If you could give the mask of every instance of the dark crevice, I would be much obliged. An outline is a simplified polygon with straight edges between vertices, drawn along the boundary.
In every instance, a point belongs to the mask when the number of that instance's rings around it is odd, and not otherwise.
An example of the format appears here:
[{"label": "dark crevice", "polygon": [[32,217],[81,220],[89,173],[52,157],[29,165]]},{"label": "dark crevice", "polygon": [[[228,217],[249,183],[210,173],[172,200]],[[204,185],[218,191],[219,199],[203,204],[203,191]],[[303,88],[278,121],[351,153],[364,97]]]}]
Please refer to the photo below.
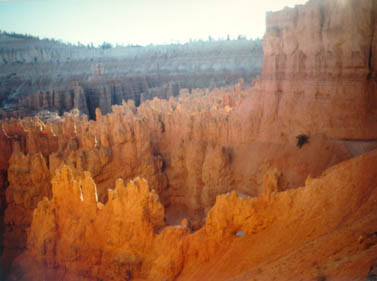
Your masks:
[{"label": "dark crevice", "polygon": [[[7,207],[6,196],[6,190],[9,184],[8,181],[8,174],[7,170],[0,170],[0,177],[2,178],[0,188],[0,256],[3,256],[4,244],[5,223],[4,219],[5,211]],[[5,261],[1,260],[3,261],[0,261],[0,280],[5,280],[5,269],[6,271],[4,264],[1,264]]]},{"label": "dark crevice", "polygon": [[358,142],[377,142],[377,139],[360,139],[354,138],[356,139],[348,138],[329,138],[329,140],[334,141],[341,141]]},{"label": "dark crevice", "polygon": [[375,16],[377,9],[377,4],[374,0],[372,5],[373,5],[371,13],[371,23],[372,31],[370,44],[369,48],[368,63],[369,74],[368,72],[367,78],[368,82],[372,77],[374,72],[373,59],[373,49],[374,45],[375,37],[376,16]]},{"label": "dark crevice", "polygon": [[[368,68],[370,72],[373,72],[373,66],[372,62],[373,56],[373,41],[374,35],[372,35],[371,43],[369,49],[368,64]],[[373,32],[374,34],[374,31]]]},{"label": "dark crevice", "polygon": [[367,75],[367,81],[370,81],[372,79],[372,75],[373,71],[372,72],[371,67],[370,63],[371,64],[370,62],[372,57],[372,53],[370,49],[369,60],[368,62],[369,66],[368,64],[369,71]]},{"label": "dark crevice", "polygon": [[88,116],[90,120],[95,120],[95,111],[98,106],[99,108],[99,95],[95,93],[95,91],[91,89],[87,88],[84,88],[84,94],[88,111]]},{"label": "dark crevice", "polygon": [[324,2],[323,0],[319,2],[320,16],[320,34],[322,35],[323,28],[325,19],[325,11]]},{"label": "dark crevice", "polygon": [[373,60],[373,49],[374,33],[374,28],[373,30],[372,37],[369,49],[368,62],[368,66],[369,72],[367,76],[367,80],[369,81],[371,79],[372,75],[373,71],[374,72],[372,60]]}]

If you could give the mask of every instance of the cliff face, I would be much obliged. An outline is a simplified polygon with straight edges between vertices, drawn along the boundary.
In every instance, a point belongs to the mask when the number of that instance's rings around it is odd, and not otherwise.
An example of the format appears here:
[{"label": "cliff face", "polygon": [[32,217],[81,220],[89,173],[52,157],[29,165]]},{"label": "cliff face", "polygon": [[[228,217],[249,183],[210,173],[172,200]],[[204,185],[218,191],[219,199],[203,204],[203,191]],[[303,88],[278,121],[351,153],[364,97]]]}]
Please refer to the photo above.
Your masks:
[{"label": "cliff face", "polygon": [[[124,100],[133,99],[137,105],[145,99],[151,99],[156,96],[160,98],[167,98],[172,95],[177,96],[181,88],[203,88],[233,84],[241,77],[247,81],[260,74],[263,55],[262,40],[237,40],[205,42],[195,42],[178,45],[136,47],[117,47],[105,50],[94,48],[69,46],[61,43],[45,40],[14,38],[0,33],[0,94],[0,117],[15,117],[32,116],[43,110],[53,111],[59,114],[77,108],[91,118],[95,116],[94,112],[97,106],[105,113],[110,112],[112,105],[119,104]],[[81,87],[78,100],[77,85]]]},{"label": "cliff face", "polygon": [[264,112],[266,117],[262,121],[267,130],[285,130],[297,132],[302,131],[312,134],[323,133],[334,138],[353,139],[375,139],[377,132],[375,128],[376,112],[376,55],[377,47],[375,38],[377,13],[375,1],[367,0],[360,1],[352,0],[345,1],[311,0],[306,5],[267,14],[266,24],[267,28],[264,40],[264,56],[262,77],[260,83],[260,90],[263,95]]}]

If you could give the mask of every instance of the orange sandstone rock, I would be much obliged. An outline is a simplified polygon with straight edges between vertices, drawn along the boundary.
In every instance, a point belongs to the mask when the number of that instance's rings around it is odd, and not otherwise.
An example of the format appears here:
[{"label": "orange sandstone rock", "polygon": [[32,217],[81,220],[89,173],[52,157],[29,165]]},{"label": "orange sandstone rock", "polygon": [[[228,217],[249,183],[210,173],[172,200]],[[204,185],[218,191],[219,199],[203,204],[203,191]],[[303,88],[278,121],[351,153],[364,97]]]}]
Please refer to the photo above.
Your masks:
[{"label": "orange sandstone rock", "polygon": [[332,138],[349,139],[376,139],[377,133],[375,125],[377,104],[376,99],[376,62],[377,43],[375,38],[377,11],[375,1],[365,0],[323,1],[311,0],[304,5],[299,5],[294,8],[287,8],[280,11],[267,13],[266,24],[266,33],[264,37],[264,54],[263,67],[258,94],[262,107],[263,117],[261,121],[261,129],[266,137],[282,132],[297,135],[301,133],[306,133],[311,135],[324,134]]},{"label": "orange sandstone rock", "polygon": [[[75,180],[69,168],[63,167],[52,180],[53,194],[51,201],[44,197],[33,213],[33,220],[28,237],[28,250],[16,259],[10,280],[55,280],[64,276],[65,280],[122,280],[128,276],[135,279],[152,280],[247,280],[271,280],[275,278],[282,280],[312,280],[322,276],[329,280],[363,280],[375,261],[377,252],[374,240],[370,238],[375,230],[377,191],[375,180],[377,170],[365,174],[365,168],[377,165],[377,150],[332,167],[319,178],[314,179],[305,187],[254,198],[240,198],[236,192],[218,196],[215,205],[209,212],[204,226],[192,235],[185,222],[177,226],[165,226],[163,207],[154,191],[150,191],[145,180],[137,178],[125,186],[122,180],[117,180],[115,190],[109,190],[109,201],[103,205],[97,201],[95,184],[88,172]],[[361,243],[360,236],[368,238],[368,247]]]},{"label": "orange sandstone rock", "polygon": [[[182,91],[182,95],[164,100],[156,99],[143,103],[137,109],[131,101],[112,108],[113,113],[103,115],[98,109],[96,121],[90,121],[76,110],[66,114],[63,118],[43,121],[38,118],[1,121],[0,140],[0,194],[6,194],[8,203],[0,208],[5,211],[4,260],[10,263],[12,258],[7,254],[15,249],[19,253],[26,244],[26,230],[30,225],[33,210],[44,196],[51,197],[52,187],[49,182],[57,170],[65,165],[70,167],[74,178],[80,178],[84,171],[89,171],[96,185],[98,200],[103,204],[110,200],[107,188],[113,186],[117,178],[129,180],[139,176],[146,179],[155,190],[166,209],[166,219],[169,224],[178,224],[184,218],[194,221],[195,229],[205,224],[205,219],[217,196],[234,189],[243,197],[256,197],[265,192],[270,195],[257,200],[261,210],[266,202],[275,196],[276,191],[296,188],[303,185],[308,176],[317,177],[327,168],[377,147],[375,80],[375,47],[376,7],[372,0],[310,1],[307,5],[268,14],[267,31],[264,42],[265,56],[261,80],[254,83],[254,88],[248,88],[241,82],[235,87],[222,89]],[[201,236],[204,230],[198,230],[188,245],[185,240],[180,245],[199,261],[208,261],[211,255],[229,246],[232,241],[214,242],[213,237]],[[296,146],[296,136],[300,134],[308,134],[310,141],[299,150]],[[109,110],[109,91],[105,89],[101,98],[104,113]],[[174,229],[164,234],[170,237],[179,237],[187,235]],[[265,173],[275,168],[282,173],[273,175],[264,181]],[[273,214],[259,223],[262,229],[277,215]],[[232,231],[245,233],[238,222]],[[139,259],[132,255],[134,269],[139,265]],[[80,89],[76,87],[76,102],[80,102]],[[245,201],[230,197],[231,201],[238,205]],[[121,254],[115,258],[121,266],[124,262]],[[178,261],[173,267],[177,270],[183,266]],[[173,254],[180,258],[182,253],[178,249]],[[142,270],[145,277],[152,273]],[[228,226],[229,216],[218,216],[227,220]],[[178,273],[166,273],[172,278]],[[166,270],[164,266],[154,273]],[[224,231],[230,238],[231,233]]]},{"label": "orange sandstone rock", "polygon": [[[377,149],[357,158],[344,162],[329,169],[320,177],[313,180],[305,186],[297,189],[274,193],[269,197],[262,196],[254,199],[239,199],[235,193],[219,196],[215,205],[210,211],[205,227],[187,239],[188,250],[183,271],[177,280],[316,280],[320,278],[328,280],[365,280],[370,268],[376,263],[377,247],[375,236],[377,213],[377,186],[374,179],[377,174],[377,170],[369,168],[377,166]],[[230,235],[237,231],[243,231],[245,235]]]},{"label": "orange sandstone rock", "polygon": [[[52,187],[53,195],[51,201],[45,197],[39,203],[33,214],[33,221],[28,238],[28,247],[31,251],[19,259],[22,260],[28,256],[39,266],[24,269],[27,274],[22,277],[33,281],[39,278],[51,280],[68,269],[71,276],[99,278],[105,279],[120,280],[128,273],[132,276],[147,275],[144,262],[152,262],[148,258],[154,246],[153,242],[158,231],[164,224],[164,210],[154,190],[150,191],[146,181],[138,178],[134,179],[125,187],[122,180],[117,180],[115,190],[109,190],[109,199],[105,205],[98,202],[95,183],[87,171],[80,179],[74,179],[71,170],[64,166],[52,180]],[[41,268],[43,264],[47,265],[45,269]],[[162,233],[164,238],[168,234]],[[23,267],[23,262],[19,265]]]},{"label": "orange sandstone rock", "polygon": [[[25,119],[21,121],[3,121],[2,125],[7,133],[3,138],[7,145],[0,147],[4,152],[4,170],[8,170],[9,186],[6,191],[11,199],[13,193],[27,188],[16,179],[25,171],[22,177],[31,178],[30,171],[39,170],[40,165],[32,169],[34,162],[24,161],[39,153],[43,156],[47,169],[38,171],[42,179],[46,179],[44,183],[37,182],[39,192],[33,204],[25,206],[21,201],[13,201],[8,207],[8,213],[18,212],[10,216],[31,217],[32,210],[41,198],[52,195],[49,180],[64,164],[70,167],[74,176],[78,177],[85,171],[89,171],[96,183],[99,201],[105,203],[108,199],[107,188],[113,185],[118,177],[129,180],[137,176],[145,178],[154,187],[166,209],[168,224],[178,224],[184,216],[203,224],[206,214],[215,201],[216,196],[234,189],[243,194],[250,196],[256,196],[262,193],[263,175],[273,166],[282,171],[281,185],[283,190],[303,184],[308,175],[317,176],[326,168],[352,156],[354,151],[358,154],[374,147],[360,146],[351,149],[342,141],[329,139],[325,136],[312,136],[309,141],[301,150],[297,149],[295,136],[278,138],[267,142],[259,140],[256,131],[248,130],[249,116],[240,114],[245,103],[236,106],[229,112],[220,107],[212,112],[210,109],[214,102],[223,100],[219,91],[215,93],[196,93],[191,97],[182,97],[170,101],[156,100],[147,102],[136,109],[131,103],[113,107],[113,113],[101,116],[97,121],[91,121],[74,113],[68,114],[63,118],[45,123],[38,119]],[[15,229],[24,234],[30,223],[29,219],[28,223],[12,225],[11,220],[6,226],[11,237],[15,235]],[[20,148],[20,153],[26,156],[21,158],[19,152],[13,151],[13,160],[9,162],[12,151],[12,146]],[[20,251],[26,243],[25,235],[16,239],[23,242],[18,245]],[[15,248],[6,241],[5,248]],[[246,89],[244,95],[253,95]],[[181,110],[177,109],[180,104]]]}]

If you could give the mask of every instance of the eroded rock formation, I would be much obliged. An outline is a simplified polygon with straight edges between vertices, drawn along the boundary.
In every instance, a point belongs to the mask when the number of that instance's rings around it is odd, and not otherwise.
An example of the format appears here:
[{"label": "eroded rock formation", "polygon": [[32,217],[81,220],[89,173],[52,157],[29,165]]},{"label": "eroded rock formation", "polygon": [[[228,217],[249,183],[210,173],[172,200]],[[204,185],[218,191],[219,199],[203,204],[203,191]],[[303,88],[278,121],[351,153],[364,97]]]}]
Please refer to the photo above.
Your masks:
[{"label": "eroded rock formation", "polygon": [[43,110],[53,111],[61,115],[65,112],[76,108],[93,119],[97,106],[104,113],[110,112],[112,105],[121,104],[123,100],[133,99],[137,105],[144,100],[155,97],[164,98],[178,95],[181,88],[203,88],[235,84],[240,77],[247,81],[260,74],[263,55],[262,40],[224,40],[209,42],[193,42],[180,45],[170,45],[138,47],[118,47],[105,50],[99,48],[70,46],[59,42],[0,33],[0,117],[17,117],[32,116]]},{"label": "eroded rock formation", "polygon": [[[375,4],[372,0],[311,1],[307,5],[268,14],[263,76],[251,86],[241,80],[234,86],[225,88],[182,90],[177,98],[170,88],[165,100],[155,98],[136,106],[135,101],[121,102],[122,86],[103,88],[103,94],[91,101],[99,109],[89,112],[94,121],[75,110],[61,117],[47,114],[38,117],[1,121],[0,142],[0,161],[2,193],[6,195],[3,246],[2,264],[8,270],[15,256],[11,278],[82,280],[104,279],[191,280],[271,280],[275,277],[285,280],[342,279],[363,280],[376,259],[374,232],[376,189],[376,150],[333,167],[323,173],[327,168],[376,148],[374,57]],[[74,83],[67,99],[76,108],[91,102],[83,97],[83,84]],[[128,182],[136,177],[144,178],[155,191],[150,193],[144,180],[137,180],[125,188],[118,178]],[[297,135],[308,135],[308,143],[297,148]],[[36,103],[44,105],[55,99],[47,95]],[[123,215],[135,212],[136,221]],[[58,231],[68,229],[70,224],[78,226],[73,231]],[[120,105],[111,106],[113,97],[119,100]],[[308,38],[301,40],[297,34],[305,34]],[[136,245],[132,244],[140,238],[146,239]],[[127,201],[131,196],[138,206]],[[345,39],[353,36],[352,44]],[[114,186],[115,190],[109,193],[107,189]],[[372,56],[364,56],[367,49]]]},{"label": "eroded rock formation", "polygon": [[[377,150],[328,169],[319,179],[309,179],[304,187],[293,190],[275,193],[254,199],[240,199],[233,195],[223,195],[219,197],[213,209],[209,214],[205,228],[212,216],[218,212],[222,215],[218,224],[230,231],[242,231],[249,234],[240,238],[229,235],[231,243],[223,252],[219,251],[208,259],[207,265],[196,263],[195,254],[191,264],[186,259],[185,267],[178,280],[320,280],[365,280],[371,265],[376,264],[377,242],[375,231],[377,186],[373,179],[376,175],[376,169],[370,170],[369,167],[375,167],[377,158]],[[246,209],[250,204],[256,207],[248,219],[242,218],[245,209],[233,212],[224,210],[234,209],[234,205]],[[221,235],[222,242],[227,240]],[[231,218],[226,214],[230,213]]]},{"label": "eroded rock formation", "polygon": [[[88,172],[75,179],[70,169],[63,167],[52,180],[53,195],[51,200],[45,198],[39,202],[33,214],[33,220],[28,237],[28,250],[15,260],[10,280],[94,280],[98,279],[109,280],[140,280],[176,280],[227,280],[238,276],[236,280],[272,279],[287,280],[297,279],[312,280],[321,276],[329,280],[351,279],[362,280],[366,275],[377,254],[377,237],[373,238],[375,229],[377,190],[375,180],[377,170],[365,174],[365,169],[377,166],[377,150],[351,160],[330,168],[320,178],[308,180],[305,186],[294,190],[279,192],[270,190],[258,198],[241,198],[234,192],[218,196],[215,205],[209,212],[204,227],[193,234],[185,222],[177,226],[165,226],[163,205],[159,201],[157,193],[149,190],[147,181],[137,178],[124,186],[122,179],[117,181],[115,189],[108,191],[108,201],[103,205],[97,201],[96,185]],[[271,177],[267,177],[264,186],[275,184]]]},{"label": "eroded rock formation", "polygon": [[258,141],[258,137],[253,131],[241,130],[249,116],[240,116],[238,107],[242,107],[242,101],[254,92],[248,88],[237,87],[210,92],[197,90],[176,99],[172,97],[168,101],[155,99],[144,103],[136,109],[133,102],[113,107],[113,113],[104,115],[97,109],[96,121],[88,121],[87,117],[71,113],[60,119],[52,119],[44,123],[38,118],[2,122],[4,144],[4,170],[8,171],[7,208],[5,215],[6,231],[4,237],[4,255],[9,259],[22,251],[26,245],[26,230],[31,222],[31,213],[41,198],[52,195],[49,182],[57,169],[64,165],[68,165],[76,177],[84,171],[89,171],[97,185],[99,199],[103,204],[108,199],[106,189],[114,184],[117,178],[128,180],[138,176],[146,178],[160,196],[162,202],[166,208],[166,218],[169,223],[177,223],[186,216],[193,222],[202,223],[206,213],[213,204],[217,195],[222,194],[234,189],[252,197],[260,194],[264,175],[271,167],[276,167],[282,171],[283,175],[280,180],[282,188],[295,187],[303,183],[307,175],[317,176],[326,168],[352,156],[343,141],[334,141],[321,137],[312,137],[309,145],[298,151],[295,137],[274,143]]},{"label": "eroded rock formation", "polygon": [[264,114],[261,123],[261,130],[271,133],[291,132],[297,135],[303,132],[310,134],[324,133],[332,138],[355,139],[377,139],[377,133],[375,126],[377,102],[376,79],[376,63],[377,43],[376,39],[377,15],[376,1],[368,0],[357,1],[353,0],[342,1],[316,0],[311,0],[305,5],[301,5],[294,8],[287,8],[281,11],[267,14],[266,25],[266,33],[264,39],[264,52],[263,69],[259,87],[261,95],[261,102]]},{"label": "eroded rock formation", "polygon": [[[247,88],[238,92],[233,89],[209,92],[194,91],[191,95],[183,95],[176,99],[147,101],[136,109],[133,102],[113,107],[113,113],[104,115],[97,109],[97,121],[88,121],[86,116],[81,117],[76,113],[67,114],[63,119],[53,119],[44,123],[37,118],[3,122],[3,139],[9,143],[4,146],[10,158],[8,168],[7,209],[5,215],[4,255],[5,261],[10,261],[26,247],[26,229],[30,225],[32,211],[44,196],[51,196],[51,188],[49,182],[56,170],[64,165],[68,165],[76,178],[85,170],[89,171],[97,185],[99,201],[105,203],[108,199],[107,188],[113,185],[117,178],[128,180],[138,176],[145,177],[159,195],[163,204],[166,208],[166,218],[168,223],[179,223],[182,218],[189,218],[191,222],[200,225],[204,223],[205,215],[215,201],[216,196],[230,191],[234,189],[245,195],[254,196],[267,192],[262,190],[263,177],[272,167],[276,167],[283,172],[279,179],[279,190],[295,187],[303,183],[308,175],[317,176],[326,168],[352,156],[344,141],[329,140],[324,136],[312,136],[309,144],[298,150],[295,136],[273,143],[260,141],[254,131],[242,130],[248,116],[241,117],[239,113],[243,105],[242,101],[255,93]],[[277,191],[276,184],[269,187],[270,191]]]}]

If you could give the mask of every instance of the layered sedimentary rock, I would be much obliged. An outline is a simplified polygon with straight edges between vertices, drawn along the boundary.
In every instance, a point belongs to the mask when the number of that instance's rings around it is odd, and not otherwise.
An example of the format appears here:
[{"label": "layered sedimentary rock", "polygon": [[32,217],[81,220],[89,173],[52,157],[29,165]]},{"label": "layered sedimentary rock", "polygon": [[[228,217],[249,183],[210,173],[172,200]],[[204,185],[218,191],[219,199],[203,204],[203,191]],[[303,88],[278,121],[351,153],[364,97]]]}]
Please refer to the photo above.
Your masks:
[{"label": "layered sedimentary rock", "polygon": [[261,120],[261,128],[266,134],[286,132],[314,134],[323,133],[334,138],[355,139],[376,139],[377,135],[376,124],[377,93],[376,88],[376,57],[377,52],[376,29],[377,10],[375,1],[369,0],[358,1],[354,0],[340,1],[320,0],[310,0],[307,4],[285,9],[281,11],[267,14],[266,25],[266,33],[264,39],[264,55],[262,76],[259,86],[264,117]]},{"label": "layered sedimentary rock", "polygon": [[203,88],[233,84],[241,77],[247,81],[260,74],[263,55],[261,40],[224,40],[213,42],[194,42],[178,45],[135,47],[118,47],[105,50],[95,48],[71,46],[48,40],[41,40],[8,34],[0,34],[0,117],[15,117],[32,116],[43,110],[53,111],[61,115],[65,112],[76,108],[93,119],[95,110],[98,106],[104,114],[110,112],[112,105],[119,104],[124,100],[133,99],[137,105],[144,100],[155,97],[168,98],[172,95],[177,96],[180,88]]},{"label": "layered sedimentary rock", "polygon": [[279,192],[270,190],[268,186],[276,184],[276,176],[265,177],[264,194],[256,198],[241,198],[234,192],[219,196],[214,206],[209,212],[204,227],[193,233],[184,220],[180,226],[165,226],[163,207],[156,192],[149,189],[146,181],[138,178],[132,181],[125,187],[122,180],[117,180],[115,189],[108,191],[109,200],[103,205],[97,201],[96,185],[88,173],[74,179],[70,169],[63,167],[52,180],[53,195],[51,200],[43,199],[33,213],[33,220],[28,237],[28,250],[15,261],[10,280],[99,280],[256,280],[272,280],[276,277],[280,280],[314,280],[320,278],[328,280],[362,280],[367,276],[370,266],[374,264],[377,251],[377,237],[375,233],[377,186],[375,182],[377,170],[365,174],[366,169],[377,166],[377,150],[333,167],[317,179],[309,179],[304,187],[289,191]]},{"label": "layered sedimentary rock", "polygon": [[[60,279],[68,271],[66,280],[141,278],[152,280],[231,280],[273,279],[281,274],[287,280],[324,278],[362,280],[376,260],[374,231],[376,158],[375,151],[330,169],[317,179],[328,167],[376,148],[374,72],[373,68],[375,12],[374,2],[349,0],[335,1],[311,1],[306,5],[268,15],[263,76],[251,87],[241,81],[233,87],[208,90],[182,90],[177,98],[169,88],[168,100],[152,99],[136,107],[135,101],[121,102],[109,110],[112,99],[120,97],[122,86],[103,88],[103,95],[94,99],[95,107],[106,108],[89,111],[91,119],[75,110],[61,117],[49,116],[1,121],[0,156],[2,186],[6,188],[5,225],[3,261],[7,270],[15,256],[28,249],[14,264],[12,278],[35,278]],[[138,207],[128,205],[125,200],[113,211],[112,198],[119,202],[128,197],[125,192],[120,198],[108,191],[119,177],[126,182],[138,176],[145,179],[155,191],[150,194],[143,179],[129,189],[142,189],[142,201]],[[109,229],[137,228],[129,234],[147,239],[133,249],[123,238],[112,236],[118,244],[105,240],[105,236],[117,235],[99,224],[109,221]],[[86,86],[74,83],[69,94],[72,104],[85,104],[81,94]],[[368,48],[370,56],[354,67],[348,48],[364,53]],[[119,216],[123,206],[131,213],[135,211],[141,223]],[[77,223],[77,232],[58,232],[59,228],[66,229],[69,223]],[[304,135],[308,140],[301,148],[297,146],[297,135]],[[59,186],[75,193],[72,197],[59,195]],[[182,223],[181,227],[167,227],[160,221],[163,215],[168,226]],[[80,240],[84,235],[88,240],[82,245],[71,242]],[[50,185],[50,179],[64,166],[69,166],[61,171]],[[297,34],[314,35],[302,41]],[[47,268],[39,273],[40,263],[47,263]],[[220,264],[231,263],[231,268],[223,269]],[[334,51],[339,38],[345,41]],[[70,214],[65,215],[67,206],[73,206]],[[286,48],[295,42],[298,50]],[[299,259],[301,249],[308,259]],[[296,270],[297,262],[307,270]],[[353,38],[352,44],[347,40],[349,31]],[[315,59],[323,50],[327,56]],[[198,232],[190,235],[190,225]],[[100,82],[92,89],[102,89]],[[28,237],[26,229],[30,226],[32,231]],[[119,191],[125,188],[118,181]],[[46,104],[43,98],[37,104]],[[43,229],[43,235],[39,235],[38,229]],[[107,249],[106,255],[99,248]],[[112,211],[117,220],[111,218]],[[76,218],[84,212],[83,218]]]},{"label": "layered sedimentary rock", "polygon": [[[279,191],[296,187],[303,183],[308,175],[317,176],[326,168],[353,156],[344,141],[329,140],[324,136],[312,136],[309,143],[298,149],[295,136],[279,139],[269,142],[260,141],[254,131],[245,129],[249,115],[241,115],[244,100],[255,94],[251,88],[242,88],[242,82],[236,88],[210,91],[195,91],[191,94],[183,94],[177,99],[171,97],[169,101],[156,99],[144,103],[136,109],[133,102],[113,107],[113,113],[104,115],[98,109],[96,113],[96,121],[88,121],[87,116],[80,116],[76,113],[66,114],[64,118],[52,119],[44,123],[37,118],[3,122],[3,139],[8,141],[9,156],[7,199],[7,209],[5,213],[6,231],[4,235],[4,263],[9,262],[26,247],[26,229],[30,225],[32,211],[44,196],[51,196],[50,179],[62,165],[69,165],[75,177],[88,170],[96,183],[99,201],[105,203],[108,199],[107,188],[111,187],[118,177],[127,180],[140,176],[146,179],[159,195],[163,204],[166,208],[166,218],[168,223],[179,223],[182,218],[188,218],[192,224],[200,225],[204,223],[205,216],[215,201],[216,196],[234,190],[249,196],[256,196],[263,193],[262,184],[265,173],[275,166],[283,172],[279,177]],[[359,149],[359,153],[372,148],[372,146]],[[278,190],[273,186],[268,190]],[[37,178],[45,179],[38,182]],[[15,148],[10,149],[12,143]]]}]

